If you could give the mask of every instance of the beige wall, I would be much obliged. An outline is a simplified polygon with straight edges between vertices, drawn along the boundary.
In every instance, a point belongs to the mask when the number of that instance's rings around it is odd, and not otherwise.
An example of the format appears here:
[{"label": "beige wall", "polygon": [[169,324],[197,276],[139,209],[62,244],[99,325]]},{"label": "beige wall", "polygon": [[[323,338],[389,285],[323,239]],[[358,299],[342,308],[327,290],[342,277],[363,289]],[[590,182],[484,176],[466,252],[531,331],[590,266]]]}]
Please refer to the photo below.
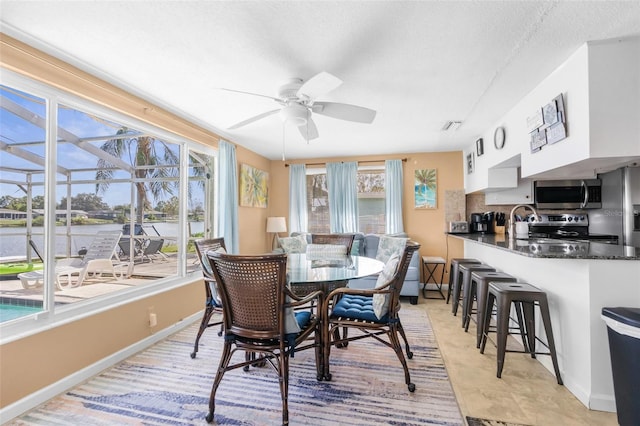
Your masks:
[{"label": "beige wall", "polygon": [[[197,280],[176,288],[38,333],[0,346],[0,407],[5,407],[31,394],[103,359],[129,346],[202,310],[204,305],[204,292],[202,281]],[[194,125],[164,110],[84,72],[5,35],[0,32],[0,66],[65,91],[70,91],[76,95],[198,142],[215,147],[220,139],[218,135]],[[248,253],[264,252],[267,246],[266,225],[267,209],[247,208],[239,207],[241,251]],[[236,155],[239,164],[244,163],[269,171],[271,161],[239,146]],[[158,326],[151,330],[148,325],[148,310],[152,306],[158,318]]]},{"label": "beige wall", "polygon": [[[65,377],[131,345],[201,310],[203,306],[202,280],[197,281],[72,322],[0,346],[0,407],[5,407]],[[185,137],[212,146],[217,146],[219,136],[175,116],[159,107],[127,93],[82,71],[0,33],[0,66],[77,95]],[[421,254],[447,256],[447,246],[444,232],[444,190],[463,188],[461,152],[419,153],[401,156],[409,159],[404,165],[405,186],[404,217],[405,229],[413,239],[422,244]],[[240,249],[242,253],[252,254],[270,251],[270,236],[266,234],[266,220],[268,216],[288,216],[288,170],[282,161],[272,161],[239,146],[236,154],[238,165],[245,163],[270,173],[269,202],[267,209],[239,207]],[[417,210],[413,208],[413,171],[419,168],[436,168],[438,172],[438,208],[433,210]],[[458,240],[449,239],[448,258],[462,255],[462,247]],[[158,318],[158,326],[151,330],[148,325],[148,310],[152,306]],[[400,157],[358,157],[357,160],[381,160]],[[351,158],[338,158],[333,160],[354,160]]]},{"label": "beige wall", "polygon": [[[269,237],[266,232],[266,222],[273,203],[269,198],[267,208],[249,207],[238,206],[239,238],[239,243],[240,253],[245,254],[259,254],[272,251]],[[273,186],[270,169],[271,167],[271,161],[242,147],[238,146],[236,150],[237,167],[239,172],[241,164],[246,164],[269,173],[270,180],[269,191],[271,196]]]},{"label": "beige wall", "polygon": [[[382,156],[372,156],[321,158],[304,161],[310,163],[320,163],[340,161],[379,161],[381,165],[385,159],[407,158],[403,164],[404,182],[403,206],[405,230],[413,240],[419,242],[422,246],[420,251],[421,255],[432,255],[446,258],[461,257],[463,252],[463,247],[459,239],[449,238],[448,245],[445,233],[445,213],[444,206],[445,190],[463,190],[462,152],[417,153]],[[288,225],[288,182],[289,170],[281,160],[271,161],[271,182],[269,206],[269,215],[274,216],[286,216]],[[415,169],[437,169],[437,209],[414,209],[414,185],[413,177]],[[303,161],[293,161],[289,163],[302,163]]]},{"label": "beige wall", "polygon": [[[0,346],[0,407],[4,407],[95,363],[112,354],[128,347],[156,332],[170,326],[202,309],[204,302],[204,292],[202,280],[197,280],[190,284],[127,304],[20,339]],[[149,327],[148,311],[151,306],[157,315],[158,325],[153,328]],[[184,356],[189,358],[189,352],[185,351]]]}]

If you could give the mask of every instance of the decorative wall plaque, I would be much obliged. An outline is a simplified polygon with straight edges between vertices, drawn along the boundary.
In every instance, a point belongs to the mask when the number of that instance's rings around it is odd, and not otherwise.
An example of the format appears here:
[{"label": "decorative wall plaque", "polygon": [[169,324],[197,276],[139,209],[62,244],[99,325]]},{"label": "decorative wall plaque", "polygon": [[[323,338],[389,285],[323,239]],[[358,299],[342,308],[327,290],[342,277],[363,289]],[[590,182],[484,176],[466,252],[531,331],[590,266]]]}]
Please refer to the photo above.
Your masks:
[{"label": "decorative wall plaque", "polygon": [[526,119],[530,135],[530,149],[532,153],[539,151],[547,144],[553,144],[566,138],[567,137],[563,96],[561,94]]}]

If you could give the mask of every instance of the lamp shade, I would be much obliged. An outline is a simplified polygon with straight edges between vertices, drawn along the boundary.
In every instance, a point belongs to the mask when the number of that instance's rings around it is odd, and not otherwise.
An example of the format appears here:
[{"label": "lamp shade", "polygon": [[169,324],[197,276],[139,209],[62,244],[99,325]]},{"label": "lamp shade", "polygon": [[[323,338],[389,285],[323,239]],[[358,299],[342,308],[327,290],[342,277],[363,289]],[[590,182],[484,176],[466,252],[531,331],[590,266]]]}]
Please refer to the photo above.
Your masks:
[{"label": "lamp shade", "polygon": [[285,217],[268,217],[267,222],[266,232],[271,233],[278,233],[287,231]]}]

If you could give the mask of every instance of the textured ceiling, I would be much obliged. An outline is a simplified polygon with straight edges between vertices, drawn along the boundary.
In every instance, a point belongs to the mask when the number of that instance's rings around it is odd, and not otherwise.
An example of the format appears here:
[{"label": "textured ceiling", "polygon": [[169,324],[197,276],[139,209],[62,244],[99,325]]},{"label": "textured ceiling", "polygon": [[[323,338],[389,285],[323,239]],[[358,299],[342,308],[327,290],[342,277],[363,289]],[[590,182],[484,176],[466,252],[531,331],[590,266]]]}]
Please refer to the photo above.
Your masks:
[{"label": "textured ceiling", "polygon": [[[341,1],[254,2],[246,1],[0,1],[2,31],[24,41],[164,107],[273,160],[282,157],[283,143],[287,159],[452,150],[468,147],[483,132],[497,124],[500,118],[585,42],[640,35],[640,1],[615,2],[479,1]],[[320,137],[306,144],[295,127],[284,125],[277,114],[233,131],[226,129],[235,123],[278,107],[271,99],[218,90],[224,88],[275,96],[279,85],[290,78],[308,79],[322,70],[339,77],[345,83],[318,100],[349,103],[377,110],[373,124],[360,124],[314,115]],[[464,121],[457,132],[441,131],[447,120]]]}]

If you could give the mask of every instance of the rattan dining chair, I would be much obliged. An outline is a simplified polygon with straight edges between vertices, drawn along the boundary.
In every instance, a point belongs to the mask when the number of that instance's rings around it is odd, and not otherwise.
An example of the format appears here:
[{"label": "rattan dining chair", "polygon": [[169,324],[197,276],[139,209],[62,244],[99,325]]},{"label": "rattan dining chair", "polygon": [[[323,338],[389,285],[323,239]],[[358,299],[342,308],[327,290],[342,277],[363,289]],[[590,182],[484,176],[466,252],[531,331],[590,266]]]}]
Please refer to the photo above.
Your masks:
[{"label": "rattan dining chair", "polygon": [[343,245],[347,247],[346,253],[350,255],[353,244],[355,238],[355,234],[340,233],[336,233],[332,234],[311,234],[311,244],[322,244]]},{"label": "rattan dining chair", "polygon": [[213,322],[210,322],[212,316],[215,312],[222,313],[222,304],[220,300],[216,286],[215,278],[208,259],[205,255],[208,250],[215,251],[221,249],[226,249],[224,241],[224,238],[214,238],[212,239],[199,239],[194,241],[195,248],[202,267],[206,299],[203,317],[195,340],[193,352],[191,354],[191,358],[195,358],[198,351],[199,343],[201,336],[206,329],[213,326],[220,325],[221,327],[217,335],[222,336],[222,320]]},{"label": "rattan dining chair", "polygon": [[[297,296],[288,288],[286,274],[287,254],[272,254],[248,256],[227,254],[210,251],[206,254],[210,262],[217,284],[224,311],[224,343],[219,365],[212,387],[209,403],[209,412],[206,417],[207,422],[212,422],[214,417],[216,391],[224,375],[228,371],[243,367],[247,372],[252,365],[267,364],[278,373],[282,405],[282,425],[288,424],[289,358],[299,351],[314,348],[315,352],[317,380],[322,380],[322,352],[320,316],[309,310],[293,312],[295,308],[314,301],[318,305],[322,304],[323,293],[319,290],[302,297]],[[233,354],[237,351],[245,351],[245,360],[232,363]]]},{"label": "rattan dining chair", "polygon": [[[339,288],[332,291],[327,298],[330,303],[325,303],[323,332],[324,348],[324,380],[332,380],[329,366],[331,347],[346,348],[349,342],[371,337],[394,350],[404,370],[406,383],[410,392],[414,392],[415,386],[411,381],[409,371],[398,335],[404,339],[407,358],[411,359],[413,356],[399,316],[401,306],[399,296],[413,253],[421,247],[416,242],[408,242],[400,256],[391,258],[380,275],[387,278],[379,279],[378,284],[375,289],[367,289]],[[388,301],[388,305],[381,304],[380,312],[376,316],[376,306],[383,301]],[[350,328],[356,332],[346,333]],[[341,336],[340,329],[344,330]]]}]

